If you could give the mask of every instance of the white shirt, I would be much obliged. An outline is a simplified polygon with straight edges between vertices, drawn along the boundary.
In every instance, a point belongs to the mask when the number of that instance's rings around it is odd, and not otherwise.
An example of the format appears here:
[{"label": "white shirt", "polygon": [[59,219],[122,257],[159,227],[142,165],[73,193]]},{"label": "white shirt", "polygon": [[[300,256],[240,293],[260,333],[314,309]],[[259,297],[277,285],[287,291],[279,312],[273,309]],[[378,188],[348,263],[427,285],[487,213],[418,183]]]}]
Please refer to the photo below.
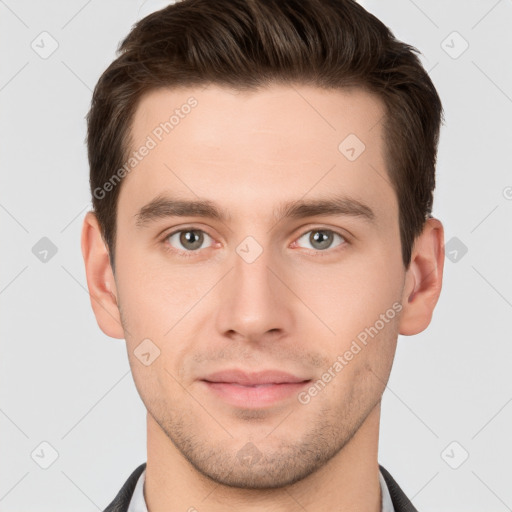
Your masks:
[{"label": "white shirt", "polygon": [[[145,474],[146,470],[144,469],[138,480],[128,508],[128,512],[148,512],[144,496],[143,489],[145,478]],[[388,488],[382,473],[379,470],[379,476],[382,498],[382,505],[381,512],[395,512]]]}]

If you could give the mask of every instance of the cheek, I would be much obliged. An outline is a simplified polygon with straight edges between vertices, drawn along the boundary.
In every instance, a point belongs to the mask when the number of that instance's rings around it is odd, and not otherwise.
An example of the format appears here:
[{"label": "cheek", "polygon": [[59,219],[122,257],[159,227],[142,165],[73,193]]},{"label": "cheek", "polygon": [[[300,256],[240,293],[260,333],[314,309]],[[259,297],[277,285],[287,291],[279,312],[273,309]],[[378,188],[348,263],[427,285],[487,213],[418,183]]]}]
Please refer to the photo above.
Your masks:
[{"label": "cheek", "polygon": [[[338,348],[355,337],[366,328],[373,326],[385,314],[386,326],[396,315],[397,309],[399,309],[405,273],[400,262],[381,253],[371,257],[354,257],[333,265],[320,265],[291,269],[288,278],[295,293],[304,300],[308,307],[320,321],[316,322],[326,335],[326,339],[332,338]],[[332,336],[328,336],[330,329]]]},{"label": "cheek", "polygon": [[370,322],[346,341],[338,359],[343,365],[342,373],[345,372],[345,382],[350,382],[354,389],[364,395],[374,396],[382,392],[388,380],[392,365],[396,348],[398,332],[398,316],[391,317],[396,313],[391,309],[380,319]]},{"label": "cheek", "polygon": [[156,257],[152,254],[136,250],[128,251],[124,248],[123,259],[118,262],[116,276],[116,282],[123,313],[128,325],[128,329],[140,336],[161,338],[202,297],[213,284],[213,278],[212,273],[205,269],[182,265],[170,264],[163,256]]},{"label": "cheek", "polygon": [[303,402],[309,398],[312,404],[317,400],[316,407],[328,410],[338,425],[344,422],[348,429],[355,424],[373,408],[381,398],[390,374],[396,345],[397,326],[395,322],[391,321],[376,334],[371,334],[364,343],[356,339],[339,341],[338,350],[333,350],[330,364],[306,392],[312,394],[301,397]]}]

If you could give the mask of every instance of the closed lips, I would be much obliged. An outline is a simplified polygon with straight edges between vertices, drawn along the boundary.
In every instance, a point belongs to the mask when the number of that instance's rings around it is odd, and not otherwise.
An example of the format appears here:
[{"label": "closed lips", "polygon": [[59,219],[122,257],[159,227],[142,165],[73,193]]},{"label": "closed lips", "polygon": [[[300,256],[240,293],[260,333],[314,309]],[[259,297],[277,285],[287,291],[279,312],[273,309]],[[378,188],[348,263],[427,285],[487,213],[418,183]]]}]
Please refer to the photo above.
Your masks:
[{"label": "closed lips", "polygon": [[309,381],[310,379],[293,375],[292,374],[276,370],[267,370],[251,373],[236,369],[231,369],[213,373],[202,379],[207,382],[233,384],[246,387],[256,387],[267,386],[275,384],[295,384]]}]

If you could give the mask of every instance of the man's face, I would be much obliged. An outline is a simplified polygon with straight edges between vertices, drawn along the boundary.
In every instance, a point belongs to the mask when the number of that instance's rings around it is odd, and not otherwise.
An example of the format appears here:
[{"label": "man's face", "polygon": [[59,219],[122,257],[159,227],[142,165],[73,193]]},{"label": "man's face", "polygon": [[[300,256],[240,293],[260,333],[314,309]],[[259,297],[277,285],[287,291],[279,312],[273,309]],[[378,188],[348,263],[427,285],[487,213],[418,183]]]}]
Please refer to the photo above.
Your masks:
[{"label": "man's face", "polygon": [[[275,86],[258,92],[244,93],[217,87],[153,91],[142,99],[134,118],[132,151],[147,143],[149,135],[157,143],[123,181],[117,209],[116,290],[134,382],[149,413],[148,422],[155,437],[166,437],[196,469],[216,481],[242,487],[276,487],[292,483],[312,473],[339,452],[378,405],[391,368],[397,340],[400,303],[403,299],[405,270],[402,264],[397,200],[386,171],[382,125],[384,106],[378,99],[360,90],[328,91],[310,87]],[[144,207],[157,198],[184,201],[209,201],[225,215],[223,219],[181,211],[182,215],[168,216],[172,209],[161,204],[157,212]],[[238,370],[250,375],[270,369],[295,376],[295,385],[269,375],[266,385],[239,385],[234,377],[212,375],[225,370]],[[284,204],[339,199],[339,210],[296,209],[297,215],[285,215]],[[154,130],[193,96],[198,102],[168,133]]]}]

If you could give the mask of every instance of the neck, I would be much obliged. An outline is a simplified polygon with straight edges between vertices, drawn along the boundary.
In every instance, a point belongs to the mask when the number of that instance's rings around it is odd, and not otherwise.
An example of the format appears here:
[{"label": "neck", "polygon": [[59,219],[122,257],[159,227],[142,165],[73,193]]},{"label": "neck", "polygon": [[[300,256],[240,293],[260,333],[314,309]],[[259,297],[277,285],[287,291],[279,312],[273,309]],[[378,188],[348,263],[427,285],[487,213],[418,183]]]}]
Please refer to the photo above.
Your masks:
[{"label": "neck", "polygon": [[182,455],[151,416],[147,414],[147,442],[148,454],[144,493],[149,512],[196,511],[221,512],[233,506],[239,512],[254,512],[262,510],[271,510],[275,512],[290,512],[298,510],[330,510],[372,512],[381,512],[381,500],[378,461],[378,436],[380,416],[380,401],[347,444],[321,468],[307,477],[291,485],[276,489],[244,489],[229,487],[215,482],[197,471]]}]

